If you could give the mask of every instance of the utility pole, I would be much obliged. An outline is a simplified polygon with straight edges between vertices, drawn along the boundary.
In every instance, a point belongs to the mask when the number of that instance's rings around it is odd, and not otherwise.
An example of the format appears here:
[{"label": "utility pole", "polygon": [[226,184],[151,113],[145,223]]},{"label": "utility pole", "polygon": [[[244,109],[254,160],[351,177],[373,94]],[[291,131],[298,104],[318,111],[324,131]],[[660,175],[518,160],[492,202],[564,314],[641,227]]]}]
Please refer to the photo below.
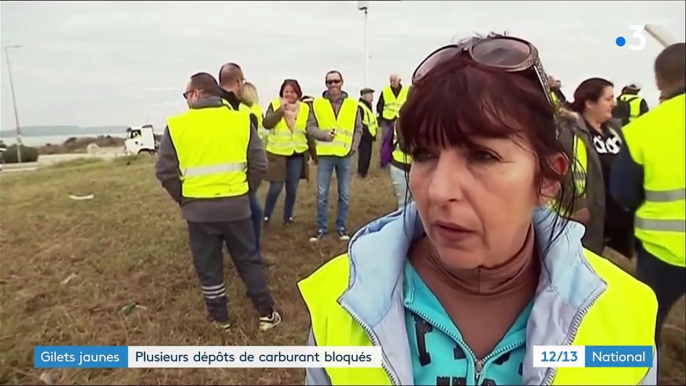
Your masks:
[{"label": "utility pole", "polygon": [[5,55],[7,66],[8,71],[11,94],[13,106],[15,121],[16,129],[17,151],[17,163],[22,163],[21,154],[21,148],[22,144],[21,135],[21,130],[16,102],[16,98],[14,88],[9,56],[9,49],[14,48],[18,49],[23,46],[17,45],[13,45],[9,46],[4,46]]},{"label": "utility pole", "polygon": [[364,12],[364,87],[369,87],[369,59],[368,36],[368,15],[369,1],[358,1],[357,9]]}]

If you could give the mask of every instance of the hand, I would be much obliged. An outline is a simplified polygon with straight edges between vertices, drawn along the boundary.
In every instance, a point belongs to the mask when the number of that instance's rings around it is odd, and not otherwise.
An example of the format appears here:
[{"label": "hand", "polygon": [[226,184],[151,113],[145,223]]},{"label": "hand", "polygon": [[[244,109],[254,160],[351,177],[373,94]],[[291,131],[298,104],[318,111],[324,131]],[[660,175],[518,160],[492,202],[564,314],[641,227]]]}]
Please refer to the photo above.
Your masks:
[{"label": "hand", "polygon": [[333,141],[335,137],[335,133],[332,131],[325,134],[325,138],[322,140],[325,142],[331,142]]}]

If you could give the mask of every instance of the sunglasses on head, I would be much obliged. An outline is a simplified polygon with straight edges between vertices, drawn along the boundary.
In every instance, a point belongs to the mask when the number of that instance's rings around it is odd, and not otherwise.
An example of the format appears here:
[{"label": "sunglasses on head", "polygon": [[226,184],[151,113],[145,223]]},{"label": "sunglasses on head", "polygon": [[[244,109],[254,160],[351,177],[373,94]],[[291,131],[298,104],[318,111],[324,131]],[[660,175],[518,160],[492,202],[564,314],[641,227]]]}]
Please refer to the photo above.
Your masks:
[{"label": "sunglasses on head", "polygon": [[337,84],[341,83],[341,79],[328,79],[327,81],[326,79],[326,84],[329,85]]},{"label": "sunglasses on head", "polygon": [[498,36],[480,39],[464,44],[452,44],[444,46],[436,50],[423,60],[414,72],[412,78],[412,84],[416,83],[438,65],[452,59],[460,53],[467,53],[472,60],[485,66],[507,72],[514,72],[533,71],[538,79],[539,84],[549,103],[553,105],[550,88],[547,81],[548,77],[545,72],[539,59],[538,50],[530,43],[522,39],[506,36]]}]

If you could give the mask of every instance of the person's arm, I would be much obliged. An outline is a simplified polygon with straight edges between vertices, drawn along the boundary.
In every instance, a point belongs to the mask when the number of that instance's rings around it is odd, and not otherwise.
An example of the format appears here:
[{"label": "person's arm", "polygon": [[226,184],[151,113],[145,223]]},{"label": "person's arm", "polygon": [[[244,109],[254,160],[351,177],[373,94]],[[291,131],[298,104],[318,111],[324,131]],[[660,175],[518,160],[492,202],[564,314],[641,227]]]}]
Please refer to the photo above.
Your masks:
[{"label": "person's arm", "polygon": [[385,103],[383,95],[383,92],[381,92],[379,98],[377,102],[376,109],[377,116],[382,119],[382,115]]},{"label": "person's arm", "polygon": [[647,386],[652,385],[657,385],[658,377],[658,349],[655,345],[653,355],[653,364],[648,370],[645,376],[639,385],[643,385]]},{"label": "person's arm", "polygon": [[273,106],[270,104],[265,114],[263,121],[263,127],[269,130],[273,129],[283,117],[285,111],[282,105],[277,111],[273,111]]},{"label": "person's arm", "polygon": [[182,185],[180,177],[179,163],[176,150],[171,139],[168,127],[166,127],[160,143],[157,160],[155,166],[155,173],[156,177],[174,201],[180,204],[182,201]]},{"label": "person's arm", "polygon": [[649,108],[645,99],[642,99],[640,106],[639,116],[640,116],[648,112],[649,110]]},{"label": "person's arm", "polygon": [[[332,383],[330,378],[326,372],[325,368],[306,368],[306,376],[305,385],[331,385]],[[317,346],[317,344],[311,329],[308,336],[307,346]]]},{"label": "person's arm", "polygon": [[306,128],[306,135],[311,138],[321,141],[325,141],[327,138],[327,132],[321,129],[320,129],[316,116],[314,112],[314,108],[311,107]]},{"label": "person's arm", "polygon": [[643,202],[645,197],[644,184],[644,171],[643,167],[635,162],[632,158],[628,144],[625,142],[621,148],[618,156],[613,164],[610,183],[610,191],[615,201],[623,208],[634,210],[638,208]]},{"label": "person's arm", "polygon": [[257,126],[251,123],[250,132],[250,137],[247,152],[247,178],[250,192],[252,193],[256,191],[259,187],[267,170],[268,163],[265,151],[257,130]]},{"label": "person's arm", "polygon": [[363,132],[363,128],[362,117],[365,111],[358,105],[357,112],[355,122],[353,137],[351,149],[351,155],[357,152],[360,141]]}]

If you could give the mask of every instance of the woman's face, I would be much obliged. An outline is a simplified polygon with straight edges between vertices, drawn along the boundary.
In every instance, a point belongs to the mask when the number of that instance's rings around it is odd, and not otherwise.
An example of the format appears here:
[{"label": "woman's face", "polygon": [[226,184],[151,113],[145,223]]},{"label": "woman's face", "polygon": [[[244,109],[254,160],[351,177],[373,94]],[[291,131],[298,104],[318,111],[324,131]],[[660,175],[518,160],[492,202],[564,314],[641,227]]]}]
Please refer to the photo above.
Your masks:
[{"label": "woman's face", "polygon": [[299,99],[297,93],[293,87],[289,85],[284,86],[283,94],[283,98],[289,102],[290,103],[294,103]]},{"label": "woman's face", "polygon": [[[503,263],[513,256],[521,247],[530,225],[535,207],[543,203],[535,179],[538,166],[536,157],[524,140],[477,138],[473,140],[480,148],[455,147],[444,149],[437,148],[415,154],[409,176],[409,186],[428,237],[434,246],[439,258],[448,269],[469,269],[481,266],[492,267]],[[541,193],[548,197],[553,197],[558,187],[557,183],[540,189]],[[560,154],[554,162],[565,162]]]},{"label": "woman's face", "polygon": [[607,121],[612,118],[612,110],[616,105],[616,101],[614,95],[613,87],[609,86],[605,86],[598,101],[594,102],[588,101],[586,103],[586,111],[596,118],[599,122],[603,122]]}]

